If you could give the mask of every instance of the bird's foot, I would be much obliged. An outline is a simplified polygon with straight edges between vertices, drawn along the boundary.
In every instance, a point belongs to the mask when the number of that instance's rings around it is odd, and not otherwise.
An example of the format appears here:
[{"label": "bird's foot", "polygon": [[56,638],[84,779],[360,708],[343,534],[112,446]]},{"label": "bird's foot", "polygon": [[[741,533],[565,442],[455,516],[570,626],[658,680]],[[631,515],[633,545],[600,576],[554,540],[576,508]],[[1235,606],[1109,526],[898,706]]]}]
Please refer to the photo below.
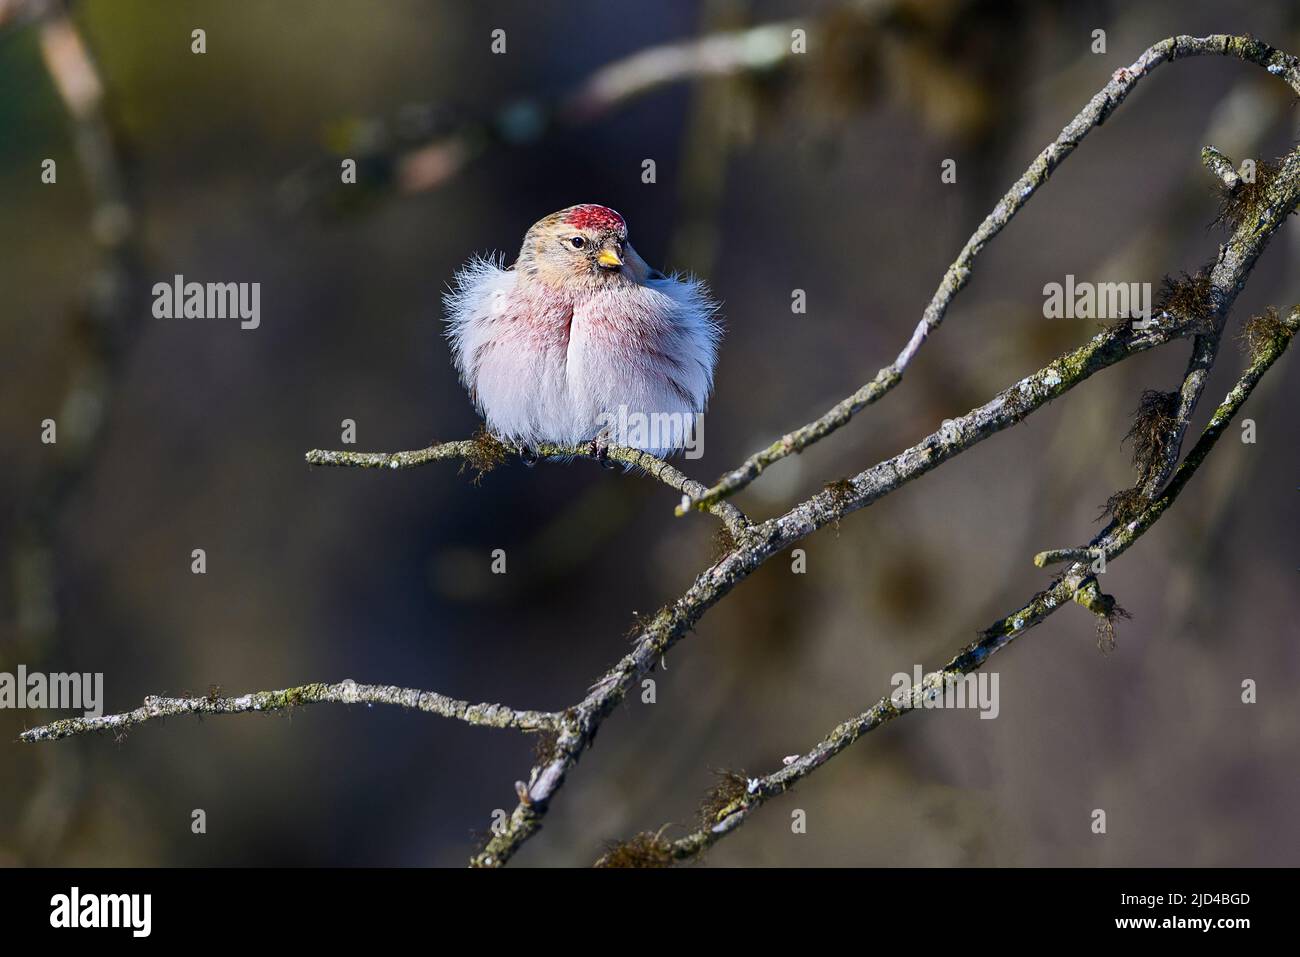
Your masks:
[{"label": "bird's foot", "polygon": [[516,447],[517,453],[525,466],[531,468],[537,464],[539,458],[535,450],[525,444],[520,443]]},{"label": "bird's foot", "polygon": [[609,457],[609,434],[603,430],[591,441],[589,454],[605,469],[612,470],[616,467],[616,463]]}]

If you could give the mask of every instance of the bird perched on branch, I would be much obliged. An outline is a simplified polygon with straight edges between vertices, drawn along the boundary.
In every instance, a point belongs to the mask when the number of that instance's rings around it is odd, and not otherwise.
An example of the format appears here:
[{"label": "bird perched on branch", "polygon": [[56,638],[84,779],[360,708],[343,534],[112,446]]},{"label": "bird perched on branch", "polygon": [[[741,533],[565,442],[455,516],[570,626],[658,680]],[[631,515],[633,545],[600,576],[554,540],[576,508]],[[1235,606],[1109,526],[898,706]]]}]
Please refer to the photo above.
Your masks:
[{"label": "bird perched on branch", "polygon": [[538,221],[526,233],[516,262],[506,269],[501,258],[476,257],[459,271],[444,301],[454,363],[475,404],[496,436],[515,445],[528,457],[540,444],[591,445],[597,455],[609,444],[627,445],[664,457],[692,441],[678,428],[653,428],[651,423],[695,422],[709,398],[721,328],[715,318],[718,306],[703,283],[685,275],[666,276],[648,266],[629,243],[626,223],[616,211],[600,205],[584,204],[563,209]]}]

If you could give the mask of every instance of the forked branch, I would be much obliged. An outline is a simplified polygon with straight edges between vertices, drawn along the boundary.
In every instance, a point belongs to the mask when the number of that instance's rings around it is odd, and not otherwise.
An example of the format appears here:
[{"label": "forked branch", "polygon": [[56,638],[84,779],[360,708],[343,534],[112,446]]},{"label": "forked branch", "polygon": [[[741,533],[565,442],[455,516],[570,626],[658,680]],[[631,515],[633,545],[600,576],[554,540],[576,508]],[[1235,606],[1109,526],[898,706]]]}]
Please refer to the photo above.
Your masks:
[{"label": "forked branch", "polygon": [[910,338],[894,362],[878,371],[873,379],[818,418],[785,435],[719,478],[703,495],[693,496],[676,511],[680,516],[691,508],[703,508],[730,496],[754,481],[766,468],[828,436],[894,388],[930,334],[941,324],[951,303],[969,280],[977,255],[1001,231],[1091,131],[1102,124],[1144,77],[1163,63],[1182,58],[1207,55],[1231,56],[1264,67],[1270,74],[1281,77],[1300,95],[1300,60],[1249,37],[1214,35],[1205,37],[1175,36],[1149,47],[1131,66],[1116,71],[1110,80],[1052,142],[1045,147],[974,232],[946,272]]},{"label": "forked branch", "polygon": [[[538,762],[514,788],[520,802],[470,863],[484,867],[505,864],[538,829],[554,798],[605,720],[631,689],[717,603],[769,559],[818,530],[876,501],[1024,418],[1101,370],[1141,352],[1179,339],[1193,339],[1191,360],[1155,447],[1159,452],[1134,491],[1134,510],[1116,517],[1086,546],[1040,553],[1039,563],[1071,562],[1051,586],[994,625],[911,692],[922,696],[949,676],[967,674],[1066,603],[1078,603],[1108,623],[1120,612],[1113,599],[1102,593],[1090,567],[1093,554],[1118,557],[1171,506],[1264,373],[1294,337],[1298,312],[1275,322],[1247,369],[1181,465],[1177,463],[1183,435],[1216,357],[1227,314],[1264,248],[1300,200],[1300,150],[1293,151],[1242,199],[1213,155],[1205,162],[1235,199],[1226,221],[1233,234],[1187,296],[1170,302],[1148,325],[1113,325],[895,456],[835,483],[776,517],[754,524],[725,499],[757,477],[767,466],[827,436],[897,385],[904,372],[967,281],[976,257],[1087,134],[1117,107],[1141,78],[1163,62],[1187,56],[1226,55],[1260,65],[1300,93],[1300,61],[1249,37],[1177,37],[1160,42],[1112,79],[1040,155],[982,223],[948,271],[904,349],[874,379],[821,417],[759,452],[708,489],[673,466],[634,449],[609,448],[606,458],[640,468],[685,497],[681,510],[710,510],[732,531],[733,547],[700,573],[684,594],[639,624],[632,650],[595,682],[583,700],[562,712],[522,712],[496,705],[470,705],[428,692],[375,688],[376,699],[491,726],[550,731],[553,736]],[[665,862],[692,857],[738,826],[765,801],[786,790],[870,730],[902,713],[898,704],[885,697],[778,772],[753,780],[711,825],[675,842],[639,838]],[[143,709],[106,719],[118,725],[87,725],[80,718],[25,732],[24,740],[42,740],[130,724],[170,714],[255,712],[315,700],[359,700],[361,686],[309,685],[287,692],[267,692],[238,699],[149,699]],[[482,437],[399,453],[309,452],[309,464],[397,470],[456,458],[483,472],[513,453],[494,439]],[[594,448],[553,446],[536,450],[543,458],[601,458]]]}]

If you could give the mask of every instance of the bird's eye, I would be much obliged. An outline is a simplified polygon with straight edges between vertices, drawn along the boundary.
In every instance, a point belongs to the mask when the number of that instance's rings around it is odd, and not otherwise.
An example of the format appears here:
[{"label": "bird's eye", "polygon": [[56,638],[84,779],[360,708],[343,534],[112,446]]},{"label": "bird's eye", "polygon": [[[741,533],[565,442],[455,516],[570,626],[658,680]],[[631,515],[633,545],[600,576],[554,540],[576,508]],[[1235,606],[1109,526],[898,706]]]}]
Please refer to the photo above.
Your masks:
[{"label": "bird's eye", "polygon": [[574,249],[582,249],[585,245],[585,241],[583,237],[575,236],[569,240]]}]

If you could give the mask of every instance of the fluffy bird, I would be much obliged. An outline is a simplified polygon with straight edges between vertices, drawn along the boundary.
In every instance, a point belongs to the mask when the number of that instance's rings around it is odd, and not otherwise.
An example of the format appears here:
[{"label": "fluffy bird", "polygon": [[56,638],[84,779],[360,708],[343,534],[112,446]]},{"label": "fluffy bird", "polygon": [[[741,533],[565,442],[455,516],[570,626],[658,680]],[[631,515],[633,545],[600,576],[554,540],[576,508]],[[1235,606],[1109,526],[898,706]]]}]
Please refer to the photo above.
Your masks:
[{"label": "fluffy bird", "polygon": [[686,275],[667,276],[651,267],[633,250],[624,218],[608,207],[584,203],[547,215],[526,232],[516,263],[504,269],[502,257],[475,257],[460,270],[444,299],[449,343],[459,376],[492,433],[529,455],[540,444],[591,445],[600,454],[607,444],[631,445],[661,457],[679,450],[688,440],[681,428],[618,428],[621,424],[643,422],[635,417],[668,414],[658,422],[690,422],[706,409],[721,331],[716,318],[718,307],[703,282]]}]

